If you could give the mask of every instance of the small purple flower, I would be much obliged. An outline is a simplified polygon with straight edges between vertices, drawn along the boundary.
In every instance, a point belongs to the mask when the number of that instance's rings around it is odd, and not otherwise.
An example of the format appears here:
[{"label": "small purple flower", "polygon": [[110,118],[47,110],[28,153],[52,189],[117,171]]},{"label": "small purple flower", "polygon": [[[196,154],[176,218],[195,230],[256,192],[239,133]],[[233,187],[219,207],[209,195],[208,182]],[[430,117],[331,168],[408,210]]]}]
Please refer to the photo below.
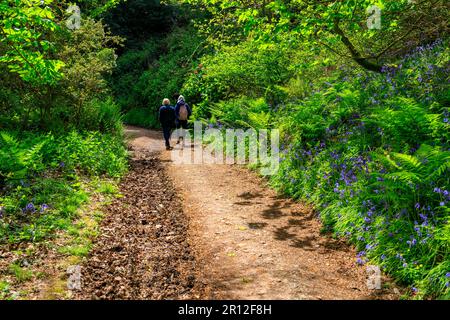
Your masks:
[{"label": "small purple flower", "polygon": [[357,264],[360,265],[364,265],[365,262],[363,262],[365,261],[360,258],[357,259]]},{"label": "small purple flower", "polygon": [[415,238],[411,238],[413,239],[409,241],[407,241],[407,244],[411,247],[416,245],[417,241]]},{"label": "small purple flower", "polygon": [[49,207],[47,204],[42,204],[40,209],[40,213],[43,213],[50,208]]},{"label": "small purple flower", "polygon": [[64,162],[60,162],[59,165],[59,167],[64,168],[65,167],[65,163]]},{"label": "small purple flower", "polygon": [[420,209],[421,205],[420,207],[420,203],[416,203],[415,206],[415,207],[417,210]]},{"label": "small purple flower", "polygon": [[381,260],[385,260],[386,259],[386,255],[384,254],[381,255]]},{"label": "small purple flower", "polygon": [[36,211],[36,209],[33,203],[29,203],[22,211],[25,213],[35,213]]},{"label": "small purple flower", "polygon": [[447,272],[445,276],[445,277],[450,278],[450,272]]},{"label": "small purple flower", "polygon": [[411,288],[413,292],[413,293],[417,294],[419,290],[417,288],[413,287]]}]

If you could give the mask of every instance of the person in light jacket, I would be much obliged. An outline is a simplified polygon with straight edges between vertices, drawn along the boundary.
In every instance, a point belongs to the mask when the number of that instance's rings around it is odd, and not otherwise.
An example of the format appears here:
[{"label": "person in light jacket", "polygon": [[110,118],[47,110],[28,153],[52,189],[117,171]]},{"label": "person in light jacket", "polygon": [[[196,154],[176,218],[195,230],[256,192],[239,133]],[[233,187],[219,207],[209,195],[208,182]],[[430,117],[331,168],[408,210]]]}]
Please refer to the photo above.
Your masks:
[{"label": "person in light jacket", "polygon": [[192,111],[189,105],[185,102],[185,99],[181,94],[178,98],[178,99],[177,103],[175,107],[175,118],[176,128],[178,132],[178,137],[177,144],[179,144],[182,139],[184,143],[185,134],[185,131],[183,131],[188,129],[188,121],[192,114]]}]

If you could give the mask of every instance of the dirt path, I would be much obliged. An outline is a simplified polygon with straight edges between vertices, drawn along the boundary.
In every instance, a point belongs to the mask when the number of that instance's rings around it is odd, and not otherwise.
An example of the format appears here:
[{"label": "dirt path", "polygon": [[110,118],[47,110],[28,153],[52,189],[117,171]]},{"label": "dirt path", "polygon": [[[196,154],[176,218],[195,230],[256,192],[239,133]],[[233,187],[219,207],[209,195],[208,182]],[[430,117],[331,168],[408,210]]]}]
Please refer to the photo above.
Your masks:
[{"label": "dirt path", "polygon": [[[393,299],[397,297],[391,284],[382,290],[368,290],[366,283],[366,271],[364,267],[358,267],[355,262],[355,251],[342,242],[320,235],[320,224],[310,209],[292,201],[278,197],[274,191],[268,188],[264,180],[248,170],[236,166],[218,165],[183,165],[175,164],[170,161],[170,153],[162,150],[161,133],[137,128],[129,127],[126,132],[130,137],[130,143],[136,150],[149,150],[159,153],[166,172],[173,182],[178,195],[182,198],[182,208],[190,223],[188,239],[196,260],[202,271],[197,285],[201,284],[202,292],[198,295],[204,298],[260,299]],[[387,279],[382,282],[388,284]]]},{"label": "dirt path", "polygon": [[130,172],[120,185],[122,196],[114,201],[104,209],[105,217],[101,225],[100,234],[88,259],[82,266],[82,290],[75,295],[75,299],[196,299],[202,297],[202,286],[198,282],[196,261],[187,240],[188,222],[183,212],[179,198],[175,194],[171,180],[167,176],[166,172],[157,153],[134,147]]}]

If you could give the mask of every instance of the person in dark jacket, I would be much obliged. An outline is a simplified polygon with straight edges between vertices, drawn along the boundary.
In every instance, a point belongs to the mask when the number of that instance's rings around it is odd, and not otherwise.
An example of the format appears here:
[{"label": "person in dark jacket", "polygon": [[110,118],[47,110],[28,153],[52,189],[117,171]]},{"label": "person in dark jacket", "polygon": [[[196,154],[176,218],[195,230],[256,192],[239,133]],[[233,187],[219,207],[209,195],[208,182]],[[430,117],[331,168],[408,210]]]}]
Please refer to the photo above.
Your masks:
[{"label": "person in dark jacket", "polygon": [[170,141],[171,134],[175,124],[175,111],[174,107],[170,105],[170,100],[168,99],[164,99],[163,101],[163,105],[160,107],[159,112],[159,120],[161,124],[163,131],[164,138],[165,140],[166,150],[171,150]]},{"label": "person in dark jacket", "polygon": [[179,144],[182,140],[184,141],[185,134],[184,130],[188,130],[188,121],[192,114],[192,112],[190,106],[185,102],[185,98],[181,95],[179,95],[177,103],[175,107],[176,127],[176,128],[178,132],[178,137],[177,144]]}]

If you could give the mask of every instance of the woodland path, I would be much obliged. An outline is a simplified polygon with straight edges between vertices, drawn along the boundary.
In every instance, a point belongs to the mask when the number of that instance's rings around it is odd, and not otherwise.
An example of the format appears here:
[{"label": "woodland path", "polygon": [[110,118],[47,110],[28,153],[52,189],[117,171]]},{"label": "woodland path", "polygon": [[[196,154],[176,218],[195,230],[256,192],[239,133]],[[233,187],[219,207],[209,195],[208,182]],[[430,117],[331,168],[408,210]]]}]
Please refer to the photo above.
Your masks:
[{"label": "woodland path", "polygon": [[[85,266],[83,274],[86,288],[81,298],[226,299],[393,299],[397,297],[392,286],[379,290],[369,290],[366,285],[366,269],[356,265],[355,250],[341,241],[320,234],[320,224],[311,209],[299,203],[278,196],[257,174],[239,166],[221,165],[183,165],[171,163],[170,152],[163,150],[162,133],[134,127],[127,127],[126,133],[134,156],[131,173],[122,183],[124,197],[113,203],[102,226],[101,234]],[[105,262],[111,254],[116,256],[113,261]],[[112,229],[116,238],[112,240]]]}]

